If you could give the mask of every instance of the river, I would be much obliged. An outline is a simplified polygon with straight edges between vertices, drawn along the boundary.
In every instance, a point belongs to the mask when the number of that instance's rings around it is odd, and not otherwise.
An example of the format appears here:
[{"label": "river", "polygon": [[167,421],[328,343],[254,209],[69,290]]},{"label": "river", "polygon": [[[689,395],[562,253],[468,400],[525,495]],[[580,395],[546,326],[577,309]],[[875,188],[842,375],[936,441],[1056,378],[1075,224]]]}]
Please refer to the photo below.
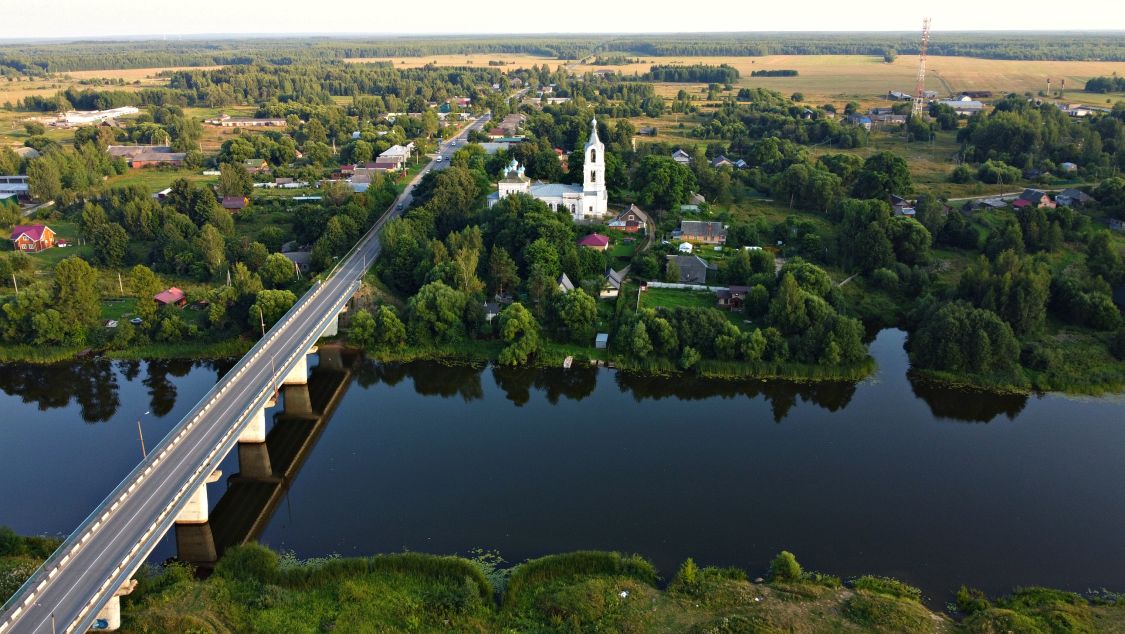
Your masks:
[{"label": "river", "polygon": [[[494,549],[510,562],[575,549],[612,549],[643,554],[669,576],[687,555],[702,564],[741,566],[756,577],[779,549],[792,550],[805,567],[846,576],[868,573],[890,575],[921,587],[932,600],[943,601],[963,582],[997,594],[1018,585],[1125,590],[1125,406],[1120,397],[1002,396],[940,388],[910,380],[901,330],[884,330],[870,346],[880,368],[874,378],[856,383],[723,382],[641,377],[606,369],[510,370],[422,363],[389,366],[357,360],[334,409],[306,443],[310,447],[257,531],[261,542],[303,557],[401,551],[465,554],[476,548]],[[45,366],[7,365],[0,368],[0,522],[26,534],[63,534],[77,525],[140,459],[139,418],[148,447],[154,445],[230,365],[208,362],[92,362]],[[152,556],[157,561],[177,553],[170,535]],[[227,477],[209,488],[212,506],[219,505]],[[225,475],[240,470],[234,454],[222,464]]]}]

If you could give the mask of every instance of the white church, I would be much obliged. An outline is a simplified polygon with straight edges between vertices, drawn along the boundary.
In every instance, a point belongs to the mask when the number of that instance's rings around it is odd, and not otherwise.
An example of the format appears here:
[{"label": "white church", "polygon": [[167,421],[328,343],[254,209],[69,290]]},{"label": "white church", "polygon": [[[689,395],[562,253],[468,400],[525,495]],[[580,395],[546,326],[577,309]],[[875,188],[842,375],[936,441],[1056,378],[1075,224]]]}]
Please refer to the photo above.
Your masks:
[{"label": "white church", "polygon": [[608,200],[605,179],[605,169],[604,144],[598,139],[596,119],[593,119],[590,137],[585,147],[583,185],[534,182],[524,174],[524,168],[513,160],[505,171],[505,176],[498,184],[496,193],[490,195],[488,200],[490,208],[500,200],[514,193],[523,193],[542,201],[555,210],[566,210],[570,212],[574,220],[603,219],[608,216]]}]

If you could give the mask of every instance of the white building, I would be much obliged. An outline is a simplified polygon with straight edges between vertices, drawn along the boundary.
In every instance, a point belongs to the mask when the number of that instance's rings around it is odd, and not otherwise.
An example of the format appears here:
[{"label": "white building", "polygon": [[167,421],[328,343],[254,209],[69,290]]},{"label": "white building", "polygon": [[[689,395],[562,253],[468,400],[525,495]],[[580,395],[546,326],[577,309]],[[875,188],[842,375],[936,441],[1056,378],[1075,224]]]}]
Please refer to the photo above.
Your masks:
[{"label": "white building", "polygon": [[524,168],[513,161],[505,171],[505,177],[498,183],[497,192],[489,196],[489,206],[495,205],[499,200],[516,193],[524,193],[542,201],[555,210],[568,210],[575,220],[604,218],[608,216],[608,196],[605,180],[605,149],[597,134],[596,119],[592,119],[590,137],[585,147],[583,184],[532,183],[531,179],[524,175]]}]

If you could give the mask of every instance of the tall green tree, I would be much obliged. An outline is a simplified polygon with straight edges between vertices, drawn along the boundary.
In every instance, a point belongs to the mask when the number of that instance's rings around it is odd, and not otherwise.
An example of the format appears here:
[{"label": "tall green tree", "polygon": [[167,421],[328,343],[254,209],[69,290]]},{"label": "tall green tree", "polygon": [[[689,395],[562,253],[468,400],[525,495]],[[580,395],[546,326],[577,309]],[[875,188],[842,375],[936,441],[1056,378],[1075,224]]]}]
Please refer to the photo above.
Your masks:
[{"label": "tall green tree", "polygon": [[97,287],[98,273],[84,260],[73,256],[63,260],[55,267],[54,306],[65,322],[80,325],[89,325],[95,322],[100,314],[100,299]]},{"label": "tall green tree", "polygon": [[540,349],[539,327],[531,313],[518,302],[514,302],[504,309],[499,316],[501,339],[507,344],[501,351],[498,358],[499,363],[503,365],[522,365],[527,363]]}]

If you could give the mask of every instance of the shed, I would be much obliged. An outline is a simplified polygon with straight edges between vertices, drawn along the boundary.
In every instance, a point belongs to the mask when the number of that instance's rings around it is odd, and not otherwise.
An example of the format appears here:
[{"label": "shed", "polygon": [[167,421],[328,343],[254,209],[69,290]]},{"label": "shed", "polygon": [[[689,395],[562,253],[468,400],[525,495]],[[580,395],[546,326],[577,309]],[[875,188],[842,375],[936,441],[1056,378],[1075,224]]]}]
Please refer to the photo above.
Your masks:
[{"label": "shed", "polygon": [[608,333],[597,333],[595,339],[595,349],[606,349],[608,344]]},{"label": "shed", "polygon": [[153,296],[154,301],[160,306],[174,305],[180,307],[186,306],[186,293],[177,287],[171,287]]}]

